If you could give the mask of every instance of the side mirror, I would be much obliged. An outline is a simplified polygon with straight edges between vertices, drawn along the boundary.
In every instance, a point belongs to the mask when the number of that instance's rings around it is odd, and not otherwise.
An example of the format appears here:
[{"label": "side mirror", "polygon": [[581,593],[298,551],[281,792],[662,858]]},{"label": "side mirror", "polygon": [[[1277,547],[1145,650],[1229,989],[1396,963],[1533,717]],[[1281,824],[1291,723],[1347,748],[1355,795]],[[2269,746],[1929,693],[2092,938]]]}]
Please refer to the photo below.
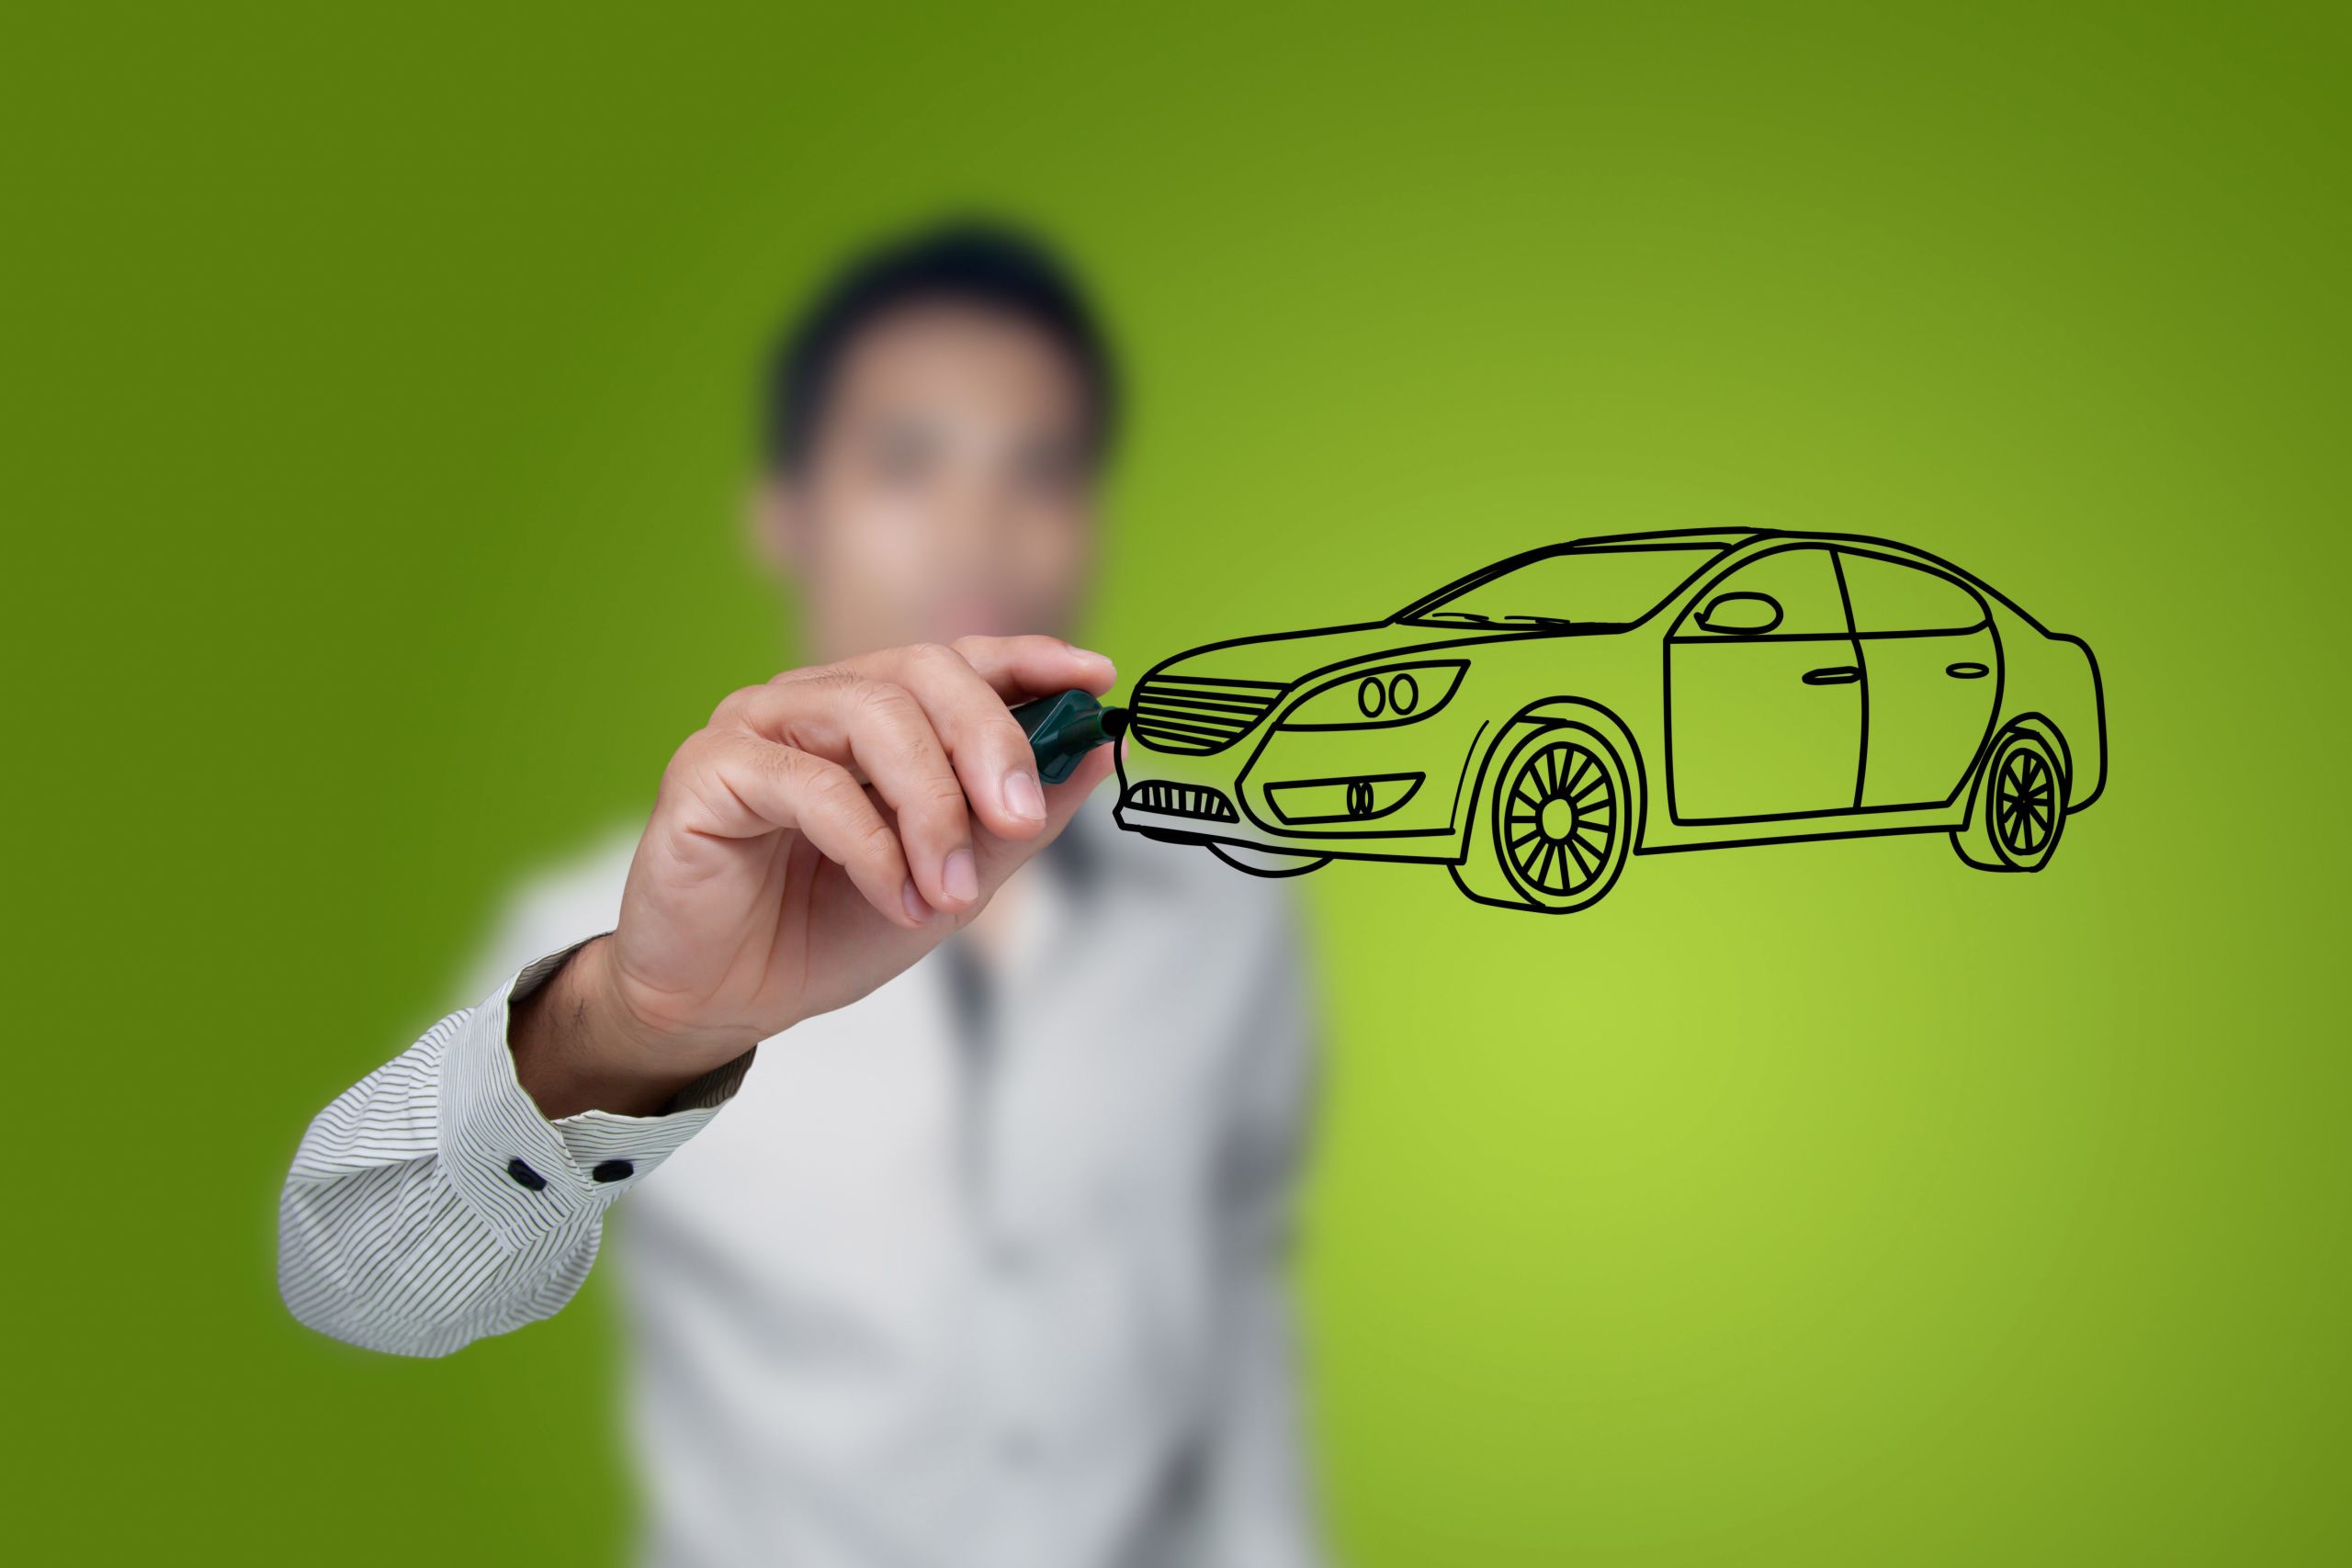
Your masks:
[{"label": "side mirror", "polygon": [[1781,623],[1782,612],[1777,602],[1767,594],[1750,592],[1734,592],[1716,596],[1704,606],[1699,617],[1699,627],[1708,632],[1744,636],[1752,636],[1770,632]]}]

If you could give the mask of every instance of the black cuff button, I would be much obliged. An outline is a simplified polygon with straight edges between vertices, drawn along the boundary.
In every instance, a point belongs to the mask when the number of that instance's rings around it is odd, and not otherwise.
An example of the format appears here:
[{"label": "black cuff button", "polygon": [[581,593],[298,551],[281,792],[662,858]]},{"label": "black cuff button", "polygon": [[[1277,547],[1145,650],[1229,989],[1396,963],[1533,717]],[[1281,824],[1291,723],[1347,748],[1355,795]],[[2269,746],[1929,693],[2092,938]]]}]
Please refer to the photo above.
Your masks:
[{"label": "black cuff button", "polygon": [[624,1159],[610,1159],[601,1162],[594,1167],[591,1174],[595,1181],[602,1183],[617,1182],[634,1175],[634,1166],[630,1161]]},{"label": "black cuff button", "polygon": [[507,1164],[506,1172],[517,1184],[531,1191],[537,1191],[546,1188],[548,1180],[519,1157],[513,1157]]}]

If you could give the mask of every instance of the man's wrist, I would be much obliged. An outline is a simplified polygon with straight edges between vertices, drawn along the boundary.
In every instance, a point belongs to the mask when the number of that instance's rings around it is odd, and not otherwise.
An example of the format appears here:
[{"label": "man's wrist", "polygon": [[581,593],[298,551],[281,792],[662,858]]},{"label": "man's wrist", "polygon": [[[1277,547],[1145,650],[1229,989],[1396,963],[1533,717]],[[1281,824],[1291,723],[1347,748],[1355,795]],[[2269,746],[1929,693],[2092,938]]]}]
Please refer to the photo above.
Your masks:
[{"label": "man's wrist", "polygon": [[584,944],[538,989],[511,1007],[508,1037],[518,1079],[548,1120],[554,1121],[592,1110],[638,1116],[656,1115],[703,1070],[691,1065],[672,1065],[660,1042],[638,1025],[618,995],[611,965],[613,939],[608,934]]}]

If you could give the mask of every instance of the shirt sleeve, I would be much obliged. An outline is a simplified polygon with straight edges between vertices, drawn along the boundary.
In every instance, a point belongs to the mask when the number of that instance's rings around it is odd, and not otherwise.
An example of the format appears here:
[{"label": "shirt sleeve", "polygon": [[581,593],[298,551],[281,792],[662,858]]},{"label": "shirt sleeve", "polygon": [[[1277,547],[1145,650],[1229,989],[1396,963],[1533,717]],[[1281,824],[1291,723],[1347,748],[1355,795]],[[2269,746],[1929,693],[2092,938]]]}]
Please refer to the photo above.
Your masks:
[{"label": "shirt sleeve", "polygon": [[1252,976],[1251,1038],[1242,1043],[1220,1182],[1221,1298],[1217,1397],[1208,1413],[1197,1562],[1223,1568],[1312,1568],[1325,1562],[1304,1429],[1300,1359],[1286,1276],[1295,1232],[1295,1194],[1310,1141],[1319,1078],[1317,1028],[1307,993],[1306,956],[1295,917],[1288,917],[1273,939],[1262,944]]},{"label": "shirt sleeve", "polygon": [[445,1017],[413,1045],[335,1100],[308,1127],[285,1185],[279,1209],[279,1282],[282,1298],[299,1321],[339,1339],[388,1353],[434,1357],[553,1314],[574,1296],[595,1258],[605,1210],[707,1124],[739,1089],[752,1052],[686,1087],[659,1116],[635,1117],[594,1111],[549,1122],[516,1078],[508,1039],[509,1008],[546,982],[577,950],[578,944],[529,964],[481,1004]]}]

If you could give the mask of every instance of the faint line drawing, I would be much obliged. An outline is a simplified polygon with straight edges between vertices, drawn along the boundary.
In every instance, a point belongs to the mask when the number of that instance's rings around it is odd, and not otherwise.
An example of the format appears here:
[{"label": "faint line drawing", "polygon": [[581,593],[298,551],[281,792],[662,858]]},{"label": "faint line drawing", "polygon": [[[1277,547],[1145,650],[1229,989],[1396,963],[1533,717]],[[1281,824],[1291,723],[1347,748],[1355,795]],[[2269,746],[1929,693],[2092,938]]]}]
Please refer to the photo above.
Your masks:
[{"label": "faint line drawing", "polygon": [[2067,818],[2099,798],[2107,774],[2104,699],[2097,660],[2082,638],[2050,631],[2011,600],[1951,563],[1886,538],[1739,529],[1599,536],[1529,551],[1475,572],[1381,620],[1214,643],[1163,660],[1135,684],[1115,818],[1129,831],[1198,846],[1256,875],[1297,875],[1338,859],[1442,863],[1475,900],[1551,914],[1588,908],[1613,886],[1632,855],[1886,833],[1946,832],[1966,863],[1989,871],[2037,872],[2050,863]]}]

